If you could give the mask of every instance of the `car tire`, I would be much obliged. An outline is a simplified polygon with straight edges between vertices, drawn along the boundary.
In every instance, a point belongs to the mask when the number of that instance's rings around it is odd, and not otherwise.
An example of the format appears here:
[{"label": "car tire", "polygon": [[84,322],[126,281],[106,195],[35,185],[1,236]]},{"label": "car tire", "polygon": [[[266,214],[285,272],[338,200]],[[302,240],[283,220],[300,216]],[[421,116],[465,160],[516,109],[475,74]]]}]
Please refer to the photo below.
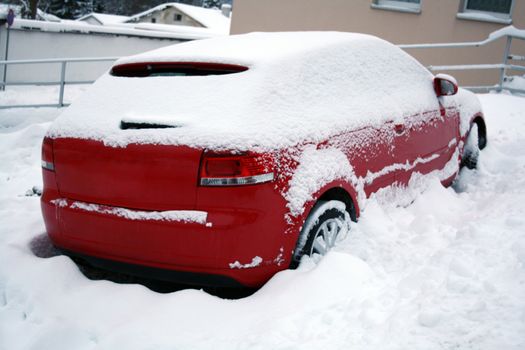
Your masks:
[{"label": "car tire", "polygon": [[338,243],[348,233],[350,226],[350,215],[346,209],[346,205],[340,201],[333,200],[331,201],[319,201],[312,210],[304,224],[299,237],[293,257],[291,267],[297,267],[301,258],[305,255],[312,256],[315,254],[324,255]]},{"label": "car tire", "polygon": [[478,131],[478,125],[475,123],[473,123],[468,133],[466,142],[463,150],[463,154],[461,164],[461,166],[470,169],[476,169],[479,157],[480,149],[480,143]]}]

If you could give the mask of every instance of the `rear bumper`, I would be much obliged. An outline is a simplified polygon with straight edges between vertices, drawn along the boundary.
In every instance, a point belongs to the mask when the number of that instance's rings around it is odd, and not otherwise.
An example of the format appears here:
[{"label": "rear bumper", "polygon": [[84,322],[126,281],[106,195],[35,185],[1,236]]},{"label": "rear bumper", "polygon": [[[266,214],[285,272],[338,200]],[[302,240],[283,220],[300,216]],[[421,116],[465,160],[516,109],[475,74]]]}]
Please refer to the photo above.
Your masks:
[{"label": "rear bumper", "polygon": [[80,258],[88,263],[92,266],[107,270],[159,281],[176,282],[187,285],[206,286],[232,288],[241,288],[245,286],[229,276],[220,275],[163,269],[111,260],[86,255],[70,251],[61,248],[62,253],[68,256]]},{"label": "rear bumper", "polygon": [[[42,210],[48,235],[56,246],[74,255],[81,255],[94,265],[163,280],[200,285],[257,287],[263,284],[277,272],[288,267],[297,237],[286,233],[286,225],[283,213],[278,209],[282,203],[272,203],[271,208],[225,209],[216,206],[201,210],[206,213],[205,221],[200,220],[192,221],[153,219],[146,217],[131,218],[127,215],[116,215],[121,208],[87,209],[85,205],[73,205],[74,201],[63,199],[54,191],[44,191],[41,202]],[[268,205],[268,201],[260,201],[261,205]]]}]

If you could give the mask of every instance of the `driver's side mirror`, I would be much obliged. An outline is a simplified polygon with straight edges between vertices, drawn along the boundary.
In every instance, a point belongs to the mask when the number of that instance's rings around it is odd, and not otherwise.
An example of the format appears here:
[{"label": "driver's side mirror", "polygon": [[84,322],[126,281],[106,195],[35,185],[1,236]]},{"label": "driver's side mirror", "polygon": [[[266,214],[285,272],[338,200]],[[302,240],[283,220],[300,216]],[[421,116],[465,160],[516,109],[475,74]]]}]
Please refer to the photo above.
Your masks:
[{"label": "driver's side mirror", "polygon": [[444,96],[450,96],[455,95],[458,91],[458,86],[457,82],[455,78],[449,75],[445,74],[437,74],[434,79],[434,87],[437,97]]}]

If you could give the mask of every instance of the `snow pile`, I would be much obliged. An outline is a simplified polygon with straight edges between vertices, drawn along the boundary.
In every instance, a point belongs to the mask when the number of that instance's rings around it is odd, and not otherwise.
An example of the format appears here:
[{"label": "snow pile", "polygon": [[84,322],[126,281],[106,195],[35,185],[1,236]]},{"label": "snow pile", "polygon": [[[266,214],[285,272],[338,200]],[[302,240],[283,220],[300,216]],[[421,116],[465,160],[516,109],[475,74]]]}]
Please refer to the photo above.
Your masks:
[{"label": "snow pile", "polygon": [[251,297],[235,301],[219,299],[199,290],[186,290],[164,295],[153,292],[142,286],[88,280],[69,258],[57,255],[48,245],[40,212],[39,198],[25,194],[35,185],[40,188],[40,142],[57,110],[0,110],[0,187],[0,349],[175,349],[235,348],[240,349],[431,349],[522,350],[525,346],[525,99],[502,94],[480,95],[487,118],[489,143],[481,155],[478,171],[463,170],[455,188],[444,189],[435,177],[428,177],[393,195],[382,193],[367,201],[358,224],[353,224],[347,237],[337,248],[318,263],[311,259],[303,260],[298,270],[280,272]]},{"label": "snow pile", "polygon": [[504,87],[518,90],[522,90],[520,91],[525,94],[525,75],[523,76],[513,76],[507,77],[506,81],[504,83]]},{"label": "snow pile", "polygon": [[[60,86],[34,86],[7,86],[6,90],[0,93],[0,106],[16,105],[49,104],[58,103]],[[64,104],[70,104],[85,92],[92,85],[68,85],[64,90]],[[8,111],[4,111],[3,113],[12,114],[18,119],[19,112],[10,110]],[[35,113],[31,113],[26,117],[32,118]],[[0,124],[0,128],[6,126]],[[6,114],[1,115],[6,118]],[[40,113],[35,111],[36,114]],[[45,109],[41,111],[46,111]]]},{"label": "snow pile", "polygon": [[[377,38],[359,34],[321,32],[317,33],[257,33],[188,42],[119,60],[117,64],[140,62],[207,62],[236,64],[249,67],[247,71],[234,74],[206,76],[130,78],[105,75],[94,84],[93,88],[62,115],[49,131],[51,136],[96,139],[117,147],[133,143],[181,144],[216,149],[226,148],[243,150],[255,148],[272,149],[294,145],[305,140],[315,142],[328,139],[333,134],[367,125],[381,126],[385,121],[439,109],[438,101],[433,90],[432,75],[417,62],[397,47]],[[123,118],[143,121],[156,120],[168,125],[183,125],[183,127],[160,130],[120,130],[120,123]]]}]

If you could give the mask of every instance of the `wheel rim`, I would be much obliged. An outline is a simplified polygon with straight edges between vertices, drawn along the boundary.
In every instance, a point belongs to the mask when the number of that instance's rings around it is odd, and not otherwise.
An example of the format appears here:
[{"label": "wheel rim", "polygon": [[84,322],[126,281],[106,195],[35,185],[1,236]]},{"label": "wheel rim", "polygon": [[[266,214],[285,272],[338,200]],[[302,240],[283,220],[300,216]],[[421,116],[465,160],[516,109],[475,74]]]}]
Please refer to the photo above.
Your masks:
[{"label": "wheel rim", "polygon": [[332,218],[325,221],[318,229],[314,238],[312,246],[310,250],[309,255],[317,254],[324,255],[331,249],[335,246],[338,237],[343,227],[343,223],[342,220],[336,218]]}]

